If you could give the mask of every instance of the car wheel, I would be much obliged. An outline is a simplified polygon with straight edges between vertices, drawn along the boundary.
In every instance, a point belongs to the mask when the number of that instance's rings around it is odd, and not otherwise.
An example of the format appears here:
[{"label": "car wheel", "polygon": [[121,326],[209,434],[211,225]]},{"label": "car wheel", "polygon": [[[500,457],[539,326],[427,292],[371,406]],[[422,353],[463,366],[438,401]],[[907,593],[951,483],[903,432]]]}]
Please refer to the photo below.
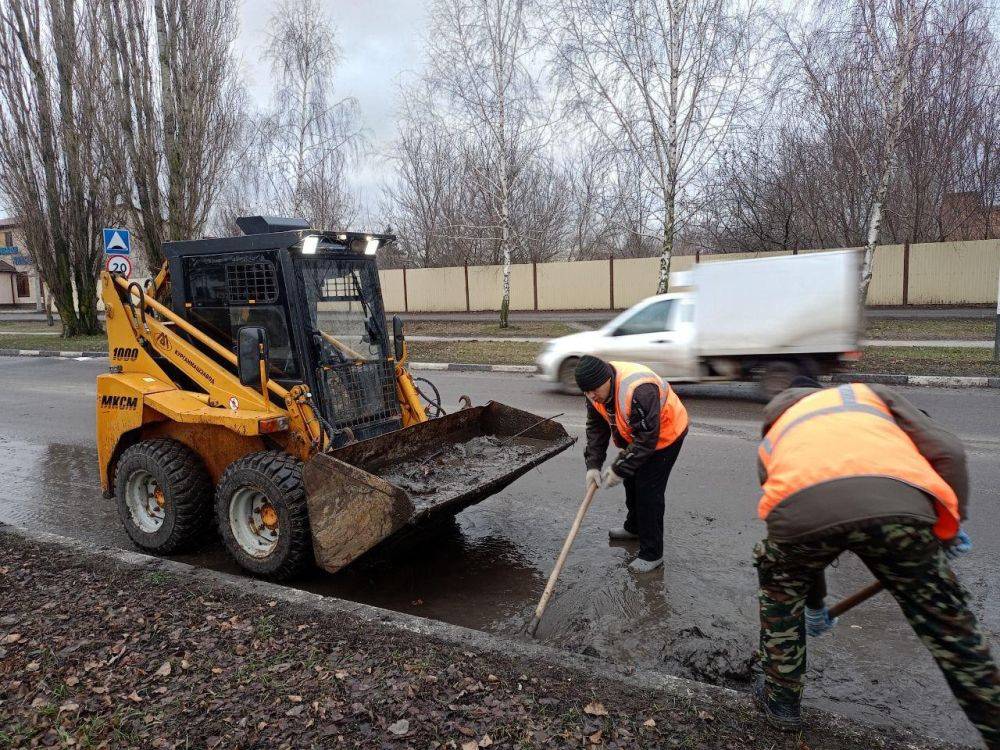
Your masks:
[{"label": "car wheel", "polygon": [[579,361],[578,357],[569,357],[560,364],[558,371],[558,380],[561,387],[565,392],[572,394],[578,394],[581,392],[575,380],[575,370]]}]

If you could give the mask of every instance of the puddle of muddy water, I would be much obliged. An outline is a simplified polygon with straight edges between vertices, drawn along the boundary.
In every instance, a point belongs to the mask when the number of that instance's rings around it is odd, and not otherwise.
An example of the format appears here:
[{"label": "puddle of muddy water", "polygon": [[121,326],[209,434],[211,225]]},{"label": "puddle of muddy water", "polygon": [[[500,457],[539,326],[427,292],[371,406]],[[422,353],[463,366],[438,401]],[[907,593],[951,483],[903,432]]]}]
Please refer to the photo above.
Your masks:
[{"label": "puddle of muddy water", "polygon": [[[539,632],[543,643],[611,660],[745,689],[748,662],[757,638],[756,574],[748,562],[760,530],[744,502],[731,499],[752,472],[753,457],[716,461],[710,477],[693,455],[712,452],[727,436],[695,435],[677,465],[667,493],[665,568],[641,578],[626,570],[635,546],[611,546],[606,529],[621,524],[625,506],[621,492],[599,492],[571,553]],[[518,638],[523,634],[583,493],[579,456],[562,454],[524,476],[510,488],[413,538],[407,546],[379,549],[333,577],[318,572],[293,585],[313,591]],[[971,741],[976,737],[950,698],[936,667],[890,600],[877,599],[847,616],[830,636],[810,641],[807,703],[870,721],[908,725],[920,731]],[[101,497],[96,474],[96,453],[92,448],[62,444],[38,445],[2,438],[0,444],[0,520],[132,549],[120,525],[113,502]],[[831,600],[869,583],[871,574],[848,555],[830,576]],[[229,572],[239,572],[217,545],[181,560]],[[986,574],[978,569],[963,578],[974,581]],[[948,711],[931,711],[937,705],[948,705]]]}]

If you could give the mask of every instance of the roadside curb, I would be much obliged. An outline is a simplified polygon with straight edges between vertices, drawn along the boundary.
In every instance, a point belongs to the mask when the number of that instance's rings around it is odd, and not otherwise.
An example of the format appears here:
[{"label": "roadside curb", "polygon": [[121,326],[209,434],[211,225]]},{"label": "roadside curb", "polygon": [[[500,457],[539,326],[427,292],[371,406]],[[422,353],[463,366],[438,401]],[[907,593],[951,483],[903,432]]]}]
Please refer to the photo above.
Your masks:
[{"label": "roadside curb", "polygon": [[107,358],[107,351],[70,351],[48,350],[36,350],[8,349],[0,348],[0,356],[17,357],[49,357],[72,358],[78,357],[99,358]]},{"label": "roadside curb", "polygon": [[[144,572],[166,572],[186,582],[206,585],[242,595],[282,602],[310,610],[335,619],[346,615],[370,624],[435,639],[447,645],[477,649],[492,656],[508,659],[522,658],[584,673],[590,677],[618,682],[639,690],[666,693],[688,700],[697,695],[707,696],[741,711],[752,711],[752,700],[749,694],[652,670],[619,665],[601,659],[557,649],[526,640],[496,635],[438,621],[327,596],[126,550],[0,522],[0,534],[70,550],[86,558],[95,559]],[[805,717],[814,727],[827,726],[860,740],[874,733],[904,744],[913,750],[923,750],[940,745],[933,738],[922,736],[902,727],[880,728],[818,709],[804,708]]]},{"label": "roadside curb", "polygon": [[[1000,388],[1000,377],[985,377],[887,374],[869,373],[838,373],[832,376],[821,377],[820,381],[840,383],[852,382],[902,386],[923,386],[957,388]],[[412,370],[427,371],[477,372],[519,374],[538,374],[538,368],[533,365],[495,365],[463,363],[410,362],[409,366]],[[107,353],[102,351],[71,351],[4,349],[0,347],[0,356],[13,357],[85,358],[107,359]]]}]

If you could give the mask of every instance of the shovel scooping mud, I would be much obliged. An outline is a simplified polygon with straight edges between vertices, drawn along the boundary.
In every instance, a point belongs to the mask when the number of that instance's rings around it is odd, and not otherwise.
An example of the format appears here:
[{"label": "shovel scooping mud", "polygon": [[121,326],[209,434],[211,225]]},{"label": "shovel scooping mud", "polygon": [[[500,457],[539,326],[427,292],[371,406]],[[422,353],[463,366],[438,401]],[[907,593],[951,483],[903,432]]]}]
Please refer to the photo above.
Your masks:
[{"label": "shovel scooping mud", "polygon": [[578,533],[587,512],[598,488],[597,484],[591,483],[580,506],[564,544],[538,604],[534,615],[528,627],[527,632],[531,637],[535,637],[538,626],[554,590],[555,585],[563,567],[571,547]]}]

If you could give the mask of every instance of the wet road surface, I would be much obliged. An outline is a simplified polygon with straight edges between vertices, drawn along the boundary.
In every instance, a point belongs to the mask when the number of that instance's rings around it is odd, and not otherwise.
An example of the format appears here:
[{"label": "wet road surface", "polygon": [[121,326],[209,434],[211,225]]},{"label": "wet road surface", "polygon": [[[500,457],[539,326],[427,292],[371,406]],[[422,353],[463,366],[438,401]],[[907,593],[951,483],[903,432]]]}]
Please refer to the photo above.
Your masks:
[{"label": "wet road surface", "polygon": [[[746,687],[747,661],[756,638],[757,613],[751,551],[764,529],[756,517],[755,451],[761,409],[748,386],[678,387],[692,417],[692,428],[667,490],[665,568],[642,578],[625,570],[635,547],[609,545],[606,529],[622,523],[625,497],[621,488],[598,493],[538,633],[542,640],[556,646],[741,688]],[[317,573],[295,586],[458,624],[521,637],[584,491],[581,444],[523,476],[511,487],[428,533],[367,557],[334,577]],[[99,494],[94,443],[94,377],[106,368],[106,361],[0,358],[4,398],[0,420],[0,520],[130,549],[112,504]],[[883,724],[902,724],[932,735],[974,743],[976,734],[960,712],[939,672],[889,597],[883,594],[844,617],[834,633],[810,644],[810,668],[805,700],[813,705]],[[1000,653],[1000,436],[1000,394],[984,390],[900,389],[906,396],[958,433],[967,445],[974,490],[968,529],[975,543],[974,553],[956,566],[996,654]],[[571,434],[583,438],[584,414],[582,399],[557,393],[539,379],[529,376],[430,372],[450,407],[465,393],[477,404],[493,399],[546,416],[566,412],[560,420]],[[848,554],[828,574],[832,601],[870,582],[872,576]],[[179,559],[236,572],[223,553],[211,550]]]}]

